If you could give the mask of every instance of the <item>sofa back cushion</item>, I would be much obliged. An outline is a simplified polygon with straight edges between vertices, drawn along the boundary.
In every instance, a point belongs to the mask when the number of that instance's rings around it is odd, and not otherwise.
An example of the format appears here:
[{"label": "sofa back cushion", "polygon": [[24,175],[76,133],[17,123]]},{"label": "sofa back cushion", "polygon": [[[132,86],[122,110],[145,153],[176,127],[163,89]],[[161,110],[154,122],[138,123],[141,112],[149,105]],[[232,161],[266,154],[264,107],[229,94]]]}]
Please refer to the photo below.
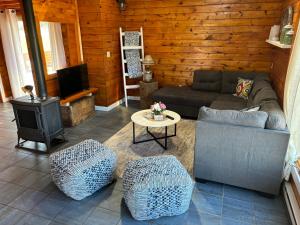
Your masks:
[{"label": "sofa back cushion", "polygon": [[232,125],[243,126],[261,128],[265,128],[266,120],[267,122],[268,115],[267,113],[262,111],[246,112],[239,111],[233,110],[221,110],[213,109],[206,107],[201,107],[199,113],[198,120],[213,122],[225,124],[230,124]]},{"label": "sofa back cushion", "polygon": [[262,80],[258,81],[255,81],[254,86],[249,97],[248,102],[248,106],[259,105],[260,105],[264,102],[265,102],[278,99],[277,96],[270,83],[266,81]]},{"label": "sofa back cushion", "polygon": [[241,78],[253,80],[259,79],[263,80],[268,78],[268,74],[264,73],[251,72],[235,71],[224,71],[222,74],[222,85],[221,92],[224,93],[234,94],[238,81],[239,76]]},{"label": "sofa back cushion", "polygon": [[200,70],[196,70],[194,73],[192,88],[195,90],[207,91],[220,92],[221,90],[222,77],[222,73],[219,71],[214,71]]}]

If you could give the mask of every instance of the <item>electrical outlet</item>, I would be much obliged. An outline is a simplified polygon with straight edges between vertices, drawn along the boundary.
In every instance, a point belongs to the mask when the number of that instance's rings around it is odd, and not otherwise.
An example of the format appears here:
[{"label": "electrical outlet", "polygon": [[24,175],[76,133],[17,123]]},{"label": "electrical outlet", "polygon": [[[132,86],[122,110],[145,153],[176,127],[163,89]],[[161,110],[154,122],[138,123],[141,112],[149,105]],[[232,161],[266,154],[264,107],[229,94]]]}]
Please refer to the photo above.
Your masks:
[{"label": "electrical outlet", "polygon": [[111,57],[111,53],[112,52],[108,51],[106,53],[107,58],[110,58]]}]

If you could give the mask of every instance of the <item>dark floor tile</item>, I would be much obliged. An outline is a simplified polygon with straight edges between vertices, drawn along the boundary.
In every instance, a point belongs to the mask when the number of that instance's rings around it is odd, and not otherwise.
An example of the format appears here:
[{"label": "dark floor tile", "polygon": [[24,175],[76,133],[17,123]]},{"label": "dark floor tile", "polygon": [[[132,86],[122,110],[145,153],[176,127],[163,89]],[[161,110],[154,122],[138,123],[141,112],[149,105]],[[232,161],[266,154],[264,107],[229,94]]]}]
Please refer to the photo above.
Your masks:
[{"label": "dark floor tile", "polygon": [[244,221],[236,220],[229,218],[222,218],[221,221],[221,225],[257,225],[254,223],[249,223]]},{"label": "dark floor tile", "polygon": [[49,219],[54,219],[57,215],[57,214],[63,210],[63,208],[67,206],[65,202],[60,200],[47,197],[46,197],[33,208],[32,213]]},{"label": "dark floor tile", "polygon": [[224,185],[224,197],[226,197],[241,200],[246,201],[250,201],[252,202],[256,193],[250,190],[245,189],[232,186],[226,185]]},{"label": "dark floor tile", "polygon": [[243,209],[248,210],[253,212],[254,208],[254,206],[253,202],[240,200],[231,198],[224,197],[223,200],[223,206],[227,206],[239,209]]},{"label": "dark floor tile", "polygon": [[120,214],[112,211],[100,208],[96,208],[88,217],[86,221],[85,220],[84,225],[117,225],[120,220]]},{"label": "dark floor tile", "polygon": [[43,177],[47,175],[46,173],[41,172],[32,170],[30,173],[24,176],[20,177],[15,180],[11,181],[21,186],[28,187],[29,187],[35,183],[40,181]]},{"label": "dark floor tile", "polygon": [[30,188],[36,190],[47,193],[50,193],[54,191],[58,191],[58,189],[55,184],[54,184],[52,180],[51,175],[48,174],[48,175],[42,177],[37,180],[30,186]]},{"label": "dark floor tile", "polygon": [[277,222],[271,221],[261,220],[257,219],[256,221],[256,225],[290,225],[292,224],[288,221],[284,222]]},{"label": "dark floor tile", "polygon": [[28,156],[21,160],[16,163],[15,165],[19,167],[22,167],[30,169],[32,168],[45,159],[43,159],[39,157],[37,157],[34,155],[28,155]]},{"label": "dark floor tile", "polygon": [[11,182],[17,179],[27,176],[29,173],[30,175],[31,170],[25,168],[13,166],[10,167],[0,173],[0,180],[4,181]]},{"label": "dark floor tile", "polygon": [[215,215],[220,216],[222,211],[222,199],[220,196],[207,194],[202,192],[195,191],[193,192],[192,201],[192,206],[196,211],[206,213]]},{"label": "dark floor tile", "polygon": [[106,209],[117,212],[120,212],[121,210],[123,194],[119,190],[115,189],[112,190],[112,192],[110,189],[106,190],[105,191],[103,194],[103,197],[97,206],[98,207]]},{"label": "dark floor tile", "polygon": [[95,208],[93,205],[89,204],[83,204],[79,201],[75,202],[73,202],[64,207],[62,211],[60,211],[54,219],[54,221],[62,223],[75,225],[84,223]]},{"label": "dark floor tile", "polygon": [[254,215],[254,211],[249,209],[240,207],[241,208],[237,208],[231,205],[224,205],[223,207],[222,216],[225,218],[229,218],[242,222],[246,222],[252,224],[253,224],[255,219]]},{"label": "dark floor tile", "polygon": [[42,192],[40,192],[33,190],[29,189],[24,192],[17,198],[12,202],[8,205],[15,208],[29,212],[30,211],[43,199],[46,197],[46,194]]},{"label": "dark floor tile", "polygon": [[196,190],[207,193],[217,195],[223,196],[223,184],[218,183],[214,182],[204,182],[206,183],[200,182],[196,182],[195,186],[196,188]]},{"label": "dark floor tile", "polygon": [[27,213],[22,219],[18,221],[15,225],[48,225],[52,222],[49,220],[45,219],[45,218],[34,215]]},{"label": "dark floor tile", "polygon": [[182,215],[169,217],[163,217],[152,221],[156,224],[161,225],[220,225],[220,217],[209,214],[197,212],[198,211],[193,211],[191,210]]},{"label": "dark floor tile", "polygon": [[25,217],[26,213],[20,210],[15,209],[8,206],[7,206],[0,209],[0,225],[13,225],[17,223],[23,218]]},{"label": "dark floor tile", "polygon": [[289,222],[287,212],[284,212],[272,209],[259,208],[255,207],[254,213],[257,220],[263,220],[272,222],[276,223],[280,223],[285,224]]},{"label": "dark floor tile", "polygon": [[13,201],[22,194],[25,188],[18,185],[13,184],[9,183],[4,183],[0,188],[0,203],[4,204],[8,204]]},{"label": "dark floor tile", "polygon": [[45,173],[50,173],[50,167],[48,159],[44,159],[46,160],[43,160],[33,167],[32,169],[35,170]]}]

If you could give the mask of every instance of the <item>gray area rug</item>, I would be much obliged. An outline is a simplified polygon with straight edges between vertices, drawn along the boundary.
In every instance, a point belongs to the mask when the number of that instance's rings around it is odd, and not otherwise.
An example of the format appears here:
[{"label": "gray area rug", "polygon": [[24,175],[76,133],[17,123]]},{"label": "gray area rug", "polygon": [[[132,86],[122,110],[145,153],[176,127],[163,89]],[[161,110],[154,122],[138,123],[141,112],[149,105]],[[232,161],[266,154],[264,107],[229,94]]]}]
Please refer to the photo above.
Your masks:
[{"label": "gray area rug", "polygon": [[[118,157],[118,164],[116,173],[118,177],[122,177],[126,163],[129,161],[138,159],[144,157],[164,155],[172,155],[176,156],[179,161],[183,164],[190,174],[192,174],[194,155],[195,131],[195,121],[191,120],[181,120],[177,125],[177,136],[168,139],[168,148],[169,149],[165,150],[154,141],[136,144],[132,144],[132,123],[129,123],[120,130],[105,142],[104,144],[116,152]],[[146,131],[146,128],[138,125],[136,125],[136,141],[152,138]],[[162,136],[164,133],[164,128],[150,128],[150,131],[157,136]],[[168,134],[174,134],[174,126],[168,127]]]}]

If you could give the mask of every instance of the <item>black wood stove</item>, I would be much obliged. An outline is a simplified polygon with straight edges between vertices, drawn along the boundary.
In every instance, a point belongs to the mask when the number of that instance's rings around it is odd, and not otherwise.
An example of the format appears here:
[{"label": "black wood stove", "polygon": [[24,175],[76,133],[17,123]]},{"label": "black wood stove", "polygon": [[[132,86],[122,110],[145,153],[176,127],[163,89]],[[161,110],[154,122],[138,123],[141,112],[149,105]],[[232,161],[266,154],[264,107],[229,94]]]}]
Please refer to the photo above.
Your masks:
[{"label": "black wood stove", "polygon": [[59,98],[55,97],[47,97],[47,89],[45,79],[45,74],[37,34],[35,18],[33,9],[32,0],[22,0],[24,12],[25,24],[27,28],[29,44],[30,48],[29,49],[31,53],[33,61],[32,65],[34,69],[35,73],[36,89],[39,96],[32,100],[29,96],[18,98],[11,101],[14,110],[15,118],[18,130],[18,143],[16,147],[47,152],[57,139],[58,135],[63,137],[60,141],[64,141],[63,133],[64,133],[61,116]]},{"label": "black wood stove", "polygon": [[[13,108],[16,122],[18,130],[17,132],[18,136],[18,143],[16,147],[21,148],[43,151],[47,151],[51,148],[51,144],[54,144],[59,142],[64,141],[64,130],[61,117],[61,113],[60,108],[59,99],[55,97],[50,97],[45,100],[42,100],[39,98],[32,100],[27,96],[18,98],[11,101]],[[62,137],[62,140],[57,139],[58,135]],[[43,143],[46,145],[46,149],[41,144],[39,143]]]}]

